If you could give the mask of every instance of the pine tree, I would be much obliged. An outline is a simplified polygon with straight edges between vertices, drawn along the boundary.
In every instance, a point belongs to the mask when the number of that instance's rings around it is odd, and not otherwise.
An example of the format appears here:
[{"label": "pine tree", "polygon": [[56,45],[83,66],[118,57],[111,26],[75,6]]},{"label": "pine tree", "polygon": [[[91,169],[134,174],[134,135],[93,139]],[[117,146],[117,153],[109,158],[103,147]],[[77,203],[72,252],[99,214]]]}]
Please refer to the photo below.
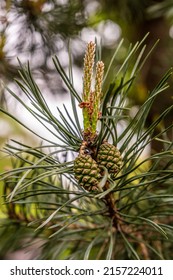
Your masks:
[{"label": "pine tree", "polygon": [[[170,69],[153,90],[144,104],[140,107],[135,116],[131,116],[128,104],[128,92],[132,90],[137,76],[149,54],[145,54],[145,39],[130,47],[124,61],[115,74],[112,83],[106,88],[106,80],[112,70],[112,64],[122,46],[123,40],[119,44],[107,69],[100,57],[101,52],[94,42],[88,42],[84,59],[83,80],[83,88],[82,97],[78,94],[73,85],[72,65],[69,66],[69,77],[65,72],[61,65],[57,56],[53,56],[53,62],[57,71],[68,88],[73,113],[72,117],[64,105],[64,111],[58,110],[61,121],[51,111],[32,75],[29,64],[24,66],[20,63],[20,74],[21,80],[15,80],[30,102],[30,107],[18,95],[8,88],[9,93],[43,125],[43,129],[48,130],[57,138],[57,142],[50,139],[46,139],[29,128],[30,131],[40,137],[43,142],[39,147],[31,147],[15,140],[4,147],[5,156],[9,156],[12,161],[12,169],[2,172],[1,179],[5,183],[3,188],[6,218],[1,221],[0,238],[4,241],[0,244],[2,254],[10,250],[14,250],[22,246],[21,240],[27,239],[27,245],[39,239],[43,241],[38,259],[172,259],[172,232],[173,228],[171,223],[172,209],[172,166],[173,162],[172,143],[166,137],[167,133],[173,126],[163,127],[162,121],[172,108],[167,108],[146,130],[145,120],[156,97],[168,88],[167,81],[172,73]],[[161,152],[143,157],[142,152],[154,139],[163,143],[165,148]],[[27,128],[25,124],[23,124],[7,111],[1,108],[1,111]],[[83,127],[79,120],[78,110],[82,110],[83,116]],[[162,128],[157,135],[153,135],[153,131],[158,125]]]}]

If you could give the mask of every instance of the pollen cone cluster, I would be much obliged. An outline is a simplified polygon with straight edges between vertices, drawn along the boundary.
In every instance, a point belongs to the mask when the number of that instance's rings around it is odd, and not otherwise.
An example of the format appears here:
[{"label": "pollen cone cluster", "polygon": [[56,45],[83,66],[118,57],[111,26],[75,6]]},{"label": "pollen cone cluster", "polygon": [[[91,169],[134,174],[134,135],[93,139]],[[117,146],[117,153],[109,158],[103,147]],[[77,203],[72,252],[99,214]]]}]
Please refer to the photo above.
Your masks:
[{"label": "pollen cone cluster", "polygon": [[[94,42],[89,42],[87,46],[84,59],[83,78],[83,86],[82,101],[79,105],[80,108],[82,108],[83,116],[84,131],[83,132],[84,138],[85,140],[89,138],[90,138],[90,140],[94,139],[96,135],[97,123],[100,118],[100,106],[102,93],[102,89],[104,70],[104,63],[101,61],[97,61],[96,66],[95,63],[95,50],[96,46]],[[95,72],[95,86],[93,87],[92,88],[93,74]],[[95,67],[95,71],[94,70]]]},{"label": "pollen cone cluster", "polygon": [[122,160],[121,155],[118,149],[114,145],[107,143],[109,142],[104,142],[100,147],[97,156],[97,163],[100,165],[102,165],[108,169],[109,174],[116,175],[119,170],[121,169],[122,165]]}]

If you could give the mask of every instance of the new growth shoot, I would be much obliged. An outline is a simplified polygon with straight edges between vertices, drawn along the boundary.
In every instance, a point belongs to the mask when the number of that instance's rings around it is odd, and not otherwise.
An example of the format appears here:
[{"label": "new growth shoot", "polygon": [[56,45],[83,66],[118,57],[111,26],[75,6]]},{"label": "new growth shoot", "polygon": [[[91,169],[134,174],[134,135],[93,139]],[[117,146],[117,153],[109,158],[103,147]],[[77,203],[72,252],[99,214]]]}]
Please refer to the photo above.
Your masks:
[{"label": "new growth shoot", "polygon": [[83,80],[83,90],[82,99],[83,101],[78,105],[82,108],[83,112],[83,118],[84,130],[83,132],[84,140],[89,140],[92,142],[96,135],[97,123],[100,117],[100,103],[102,92],[102,86],[104,71],[104,64],[102,61],[98,61],[96,64],[95,82],[94,91],[92,88],[92,84],[94,68],[95,54],[95,43],[91,42],[89,42],[87,46],[87,47],[84,59]]}]

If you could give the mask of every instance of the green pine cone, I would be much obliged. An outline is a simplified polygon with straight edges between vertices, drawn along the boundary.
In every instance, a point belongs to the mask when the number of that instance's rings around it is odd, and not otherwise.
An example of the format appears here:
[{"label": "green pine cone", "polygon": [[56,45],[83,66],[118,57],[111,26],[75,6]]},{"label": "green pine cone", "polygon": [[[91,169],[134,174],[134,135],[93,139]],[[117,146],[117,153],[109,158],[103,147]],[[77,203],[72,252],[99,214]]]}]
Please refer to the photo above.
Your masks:
[{"label": "green pine cone", "polygon": [[110,144],[107,141],[100,146],[97,156],[97,161],[99,165],[101,165],[105,166],[110,174],[114,174],[114,175],[119,171],[122,166],[122,160],[121,155],[119,151],[114,145]]},{"label": "green pine cone", "polygon": [[100,171],[96,162],[90,155],[79,155],[74,161],[74,171],[75,177],[78,181],[80,185],[84,187],[85,189],[90,190],[94,187],[96,187],[99,181],[98,181],[101,176],[99,172],[101,172]]}]

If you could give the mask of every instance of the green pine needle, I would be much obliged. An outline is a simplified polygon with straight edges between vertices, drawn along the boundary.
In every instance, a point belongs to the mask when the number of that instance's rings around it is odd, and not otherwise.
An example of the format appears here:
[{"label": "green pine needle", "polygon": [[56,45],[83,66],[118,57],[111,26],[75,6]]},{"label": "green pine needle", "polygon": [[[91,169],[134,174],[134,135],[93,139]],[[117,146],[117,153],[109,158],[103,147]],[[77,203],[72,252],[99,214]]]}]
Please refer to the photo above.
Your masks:
[{"label": "green pine needle", "polygon": [[[141,41],[130,47],[122,64],[114,73],[113,65],[123,45],[123,40],[119,43],[105,72],[103,87],[104,91],[99,110],[102,114],[98,122],[97,135],[92,144],[96,155],[100,146],[105,139],[119,148],[123,159],[123,164],[116,176],[112,177],[106,168],[101,168],[102,176],[99,180],[99,188],[89,191],[79,185],[75,178],[73,169],[74,159],[79,151],[83,140],[83,133],[78,113],[77,104],[81,103],[82,99],[73,86],[72,58],[69,52],[69,78],[64,70],[57,56],[53,56],[53,62],[58,74],[66,85],[68,90],[73,114],[70,114],[68,108],[64,105],[63,110],[57,108],[58,118],[51,111],[31,72],[29,63],[24,67],[19,60],[20,70],[20,80],[15,81],[25,95],[27,102],[19,95],[8,88],[9,93],[18,102],[42,125],[44,130],[52,134],[57,141],[39,135],[19,120],[12,114],[0,108],[1,112],[14,120],[34,135],[38,136],[43,143],[34,148],[15,140],[8,142],[3,150],[3,159],[8,157],[11,161],[11,168],[0,173],[0,179],[3,183],[2,191],[6,218],[1,220],[0,237],[2,241],[0,249],[4,255],[10,248],[14,250],[18,247],[23,238],[34,240],[38,238],[44,240],[39,258],[48,259],[138,259],[146,258],[153,259],[172,259],[173,228],[171,218],[173,214],[172,206],[173,202],[172,187],[173,179],[173,144],[167,135],[172,130],[173,124],[167,127],[163,127],[163,121],[172,108],[172,104],[154,120],[152,124],[146,127],[146,119],[157,96],[166,91],[168,87],[168,81],[173,72],[171,68],[150,93],[147,99],[132,118],[130,114],[129,93],[135,82],[139,72],[153,49],[146,55],[145,42],[146,37]],[[163,151],[143,157],[143,153],[146,148],[154,140],[163,144]],[[97,45],[96,60],[100,60],[101,52]],[[107,80],[112,72],[112,84],[107,85]]]}]

